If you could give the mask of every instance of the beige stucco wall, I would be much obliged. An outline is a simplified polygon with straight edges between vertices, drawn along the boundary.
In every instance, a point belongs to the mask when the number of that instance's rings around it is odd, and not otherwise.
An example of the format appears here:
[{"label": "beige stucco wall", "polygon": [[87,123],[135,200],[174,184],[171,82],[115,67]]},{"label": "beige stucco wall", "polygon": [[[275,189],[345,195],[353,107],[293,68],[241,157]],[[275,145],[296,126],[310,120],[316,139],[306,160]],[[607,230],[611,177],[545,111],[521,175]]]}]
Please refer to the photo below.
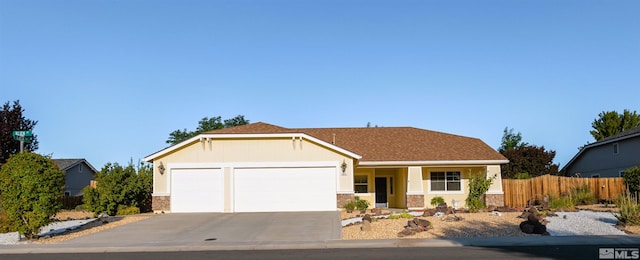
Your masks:
[{"label": "beige stucco wall", "polygon": [[[346,175],[338,174],[338,183],[337,192],[342,193],[353,192],[353,160],[348,156],[339,153],[305,139],[301,140],[288,138],[273,138],[269,139],[220,139],[209,141],[196,141],[186,146],[154,159],[154,194],[168,194],[168,179],[166,175],[170,173],[170,168],[177,163],[216,163],[233,165],[233,163],[275,163],[279,162],[286,163],[305,162],[309,163],[318,162],[334,162],[339,166],[343,161],[347,164]],[[166,168],[165,174],[160,174],[158,168],[160,161]],[[229,180],[230,169],[226,168],[225,173],[225,180]]]},{"label": "beige stucco wall", "polygon": [[[468,186],[468,182],[469,174],[485,173],[487,167],[457,167],[453,166],[451,167],[426,167],[422,168],[422,186],[424,190],[425,207],[433,207],[431,204],[431,199],[437,196],[443,197],[448,206],[453,206],[453,200],[456,200],[459,208],[466,207],[465,201],[469,193]],[[436,172],[438,171],[459,171],[461,175],[461,187],[462,191],[430,191],[430,172]]]},{"label": "beige stucco wall", "polygon": [[492,184],[489,189],[487,193],[488,194],[503,194],[501,174],[501,169],[500,165],[489,165],[485,168],[487,168],[487,178],[494,178]]},{"label": "beige stucco wall", "polygon": [[[368,179],[368,188],[367,193],[355,193],[355,196],[357,196],[361,199],[368,200],[372,208],[375,204],[375,193],[373,183],[374,185],[374,179],[375,169],[369,168],[356,168],[354,174],[355,175],[366,175]],[[352,181],[352,187],[353,185],[353,179]],[[352,189],[353,191],[353,186]]]}]

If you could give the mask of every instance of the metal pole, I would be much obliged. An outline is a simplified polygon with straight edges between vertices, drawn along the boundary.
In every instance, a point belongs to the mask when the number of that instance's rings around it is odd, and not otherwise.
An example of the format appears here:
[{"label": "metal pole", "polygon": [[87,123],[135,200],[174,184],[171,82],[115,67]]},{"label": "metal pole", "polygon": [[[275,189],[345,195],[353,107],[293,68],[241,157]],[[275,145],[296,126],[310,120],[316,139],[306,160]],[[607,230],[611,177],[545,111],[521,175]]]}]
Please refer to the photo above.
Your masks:
[{"label": "metal pole", "polygon": [[20,137],[20,153],[22,153],[24,149],[24,136],[22,137]]}]

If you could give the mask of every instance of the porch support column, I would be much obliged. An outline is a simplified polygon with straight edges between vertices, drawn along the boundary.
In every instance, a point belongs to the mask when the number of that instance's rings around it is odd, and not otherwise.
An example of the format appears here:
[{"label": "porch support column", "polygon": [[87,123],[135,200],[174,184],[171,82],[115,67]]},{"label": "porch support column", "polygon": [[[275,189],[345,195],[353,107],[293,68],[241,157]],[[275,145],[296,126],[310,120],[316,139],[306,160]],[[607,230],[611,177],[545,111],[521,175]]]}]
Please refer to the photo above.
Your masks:
[{"label": "porch support column", "polygon": [[422,167],[408,167],[407,189],[406,198],[407,208],[410,210],[415,210],[424,209],[424,192],[422,182]]},{"label": "porch support column", "polygon": [[488,165],[486,170],[487,178],[493,178],[492,183],[488,190],[485,194],[485,205],[489,207],[499,207],[504,206],[504,193],[502,187],[501,170],[500,165]]}]

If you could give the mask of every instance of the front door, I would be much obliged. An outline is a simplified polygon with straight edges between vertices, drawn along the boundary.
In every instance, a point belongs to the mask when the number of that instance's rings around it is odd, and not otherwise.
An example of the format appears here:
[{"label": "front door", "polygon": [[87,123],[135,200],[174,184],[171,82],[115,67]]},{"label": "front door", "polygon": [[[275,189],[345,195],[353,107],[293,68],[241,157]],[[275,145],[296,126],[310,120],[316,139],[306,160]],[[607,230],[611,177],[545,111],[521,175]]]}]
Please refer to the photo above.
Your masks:
[{"label": "front door", "polygon": [[387,178],[385,177],[378,177],[376,178],[375,179],[375,207],[380,208],[386,208],[388,207],[387,200]]}]

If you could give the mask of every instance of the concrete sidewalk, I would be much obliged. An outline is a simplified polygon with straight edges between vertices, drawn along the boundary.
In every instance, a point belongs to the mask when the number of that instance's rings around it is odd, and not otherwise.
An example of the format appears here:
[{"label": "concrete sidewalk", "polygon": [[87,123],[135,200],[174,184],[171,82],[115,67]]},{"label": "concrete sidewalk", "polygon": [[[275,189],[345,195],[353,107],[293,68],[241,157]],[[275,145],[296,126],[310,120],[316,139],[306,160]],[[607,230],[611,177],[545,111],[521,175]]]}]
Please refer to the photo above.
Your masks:
[{"label": "concrete sidewalk", "polygon": [[505,237],[475,238],[429,239],[399,239],[377,240],[338,240],[316,241],[263,241],[241,242],[205,241],[194,243],[179,245],[168,243],[161,243],[131,246],[82,246],[67,244],[35,245],[6,245],[0,246],[0,254],[26,254],[49,253],[90,253],[113,252],[165,252],[198,251],[241,250],[264,250],[287,249],[327,249],[350,248],[399,248],[422,247],[461,247],[465,246],[482,247],[500,247],[572,245],[590,245],[604,247],[631,247],[636,248],[640,247],[640,235],[628,235],[626,236],[559,236],[555,237],[545,236]]}]

